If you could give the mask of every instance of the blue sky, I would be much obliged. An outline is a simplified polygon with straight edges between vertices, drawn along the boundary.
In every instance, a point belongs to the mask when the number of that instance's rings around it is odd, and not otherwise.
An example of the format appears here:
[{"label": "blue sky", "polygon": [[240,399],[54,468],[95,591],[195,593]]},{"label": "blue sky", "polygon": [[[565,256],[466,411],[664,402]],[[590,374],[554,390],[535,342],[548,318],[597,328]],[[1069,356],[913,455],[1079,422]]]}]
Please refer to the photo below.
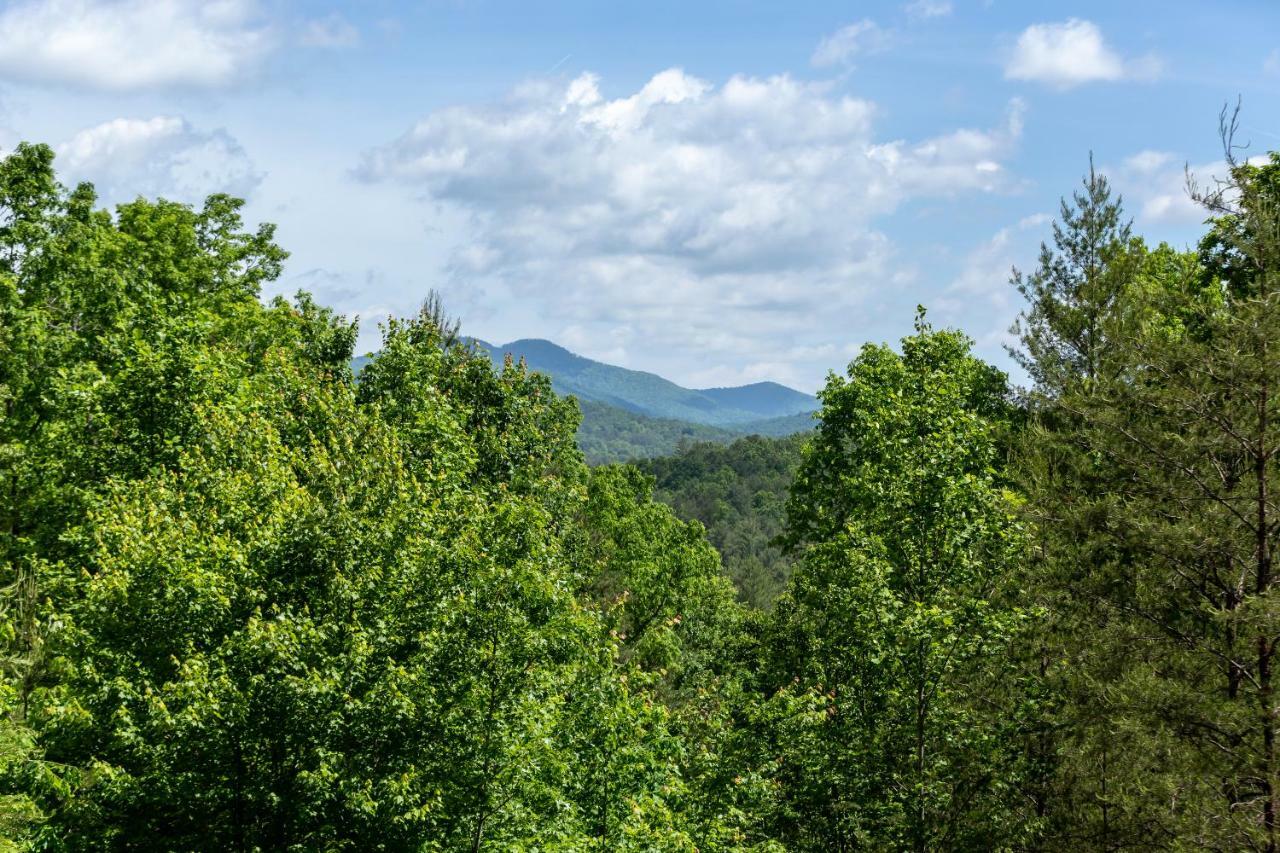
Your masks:
[{"label": "blue sky", "polygon": [[263,0],[31,0],[0,4],[0,148],[24,139],[54,144],[65,180],[93,180],[108,204],[142,193],[196,202],[211,191],[245,195],[250,219],[273,221],[292,258],[274,292],[313,291],[321,300],[362,319],[361,349],[376,348],[378,321],[411,311],[431,287],[440,290],[468,333],[494,341],[547,336],[585,355],[704,386],[773,379],[811,390],[867,341],[893,340],[909,330],[916,303],[925,304],[934,322],[966,329],[984,356],[1007,367],[1002,345],[1018,305],[1007,282],[1010,265],[1031,266],[1061,197],[1077,185],[1091,153],[1124,196],[1138,233],[1184,246],[1194,241],[1202,218],[1182,193],[1183,164],[1206,176],[1221,171],[1216,115],[1225,102],[1243,98],[1243,135],[1255,154],[1280,146],[1280,3],[1026,2],[968,0],[867,3],[654,2],[630,3],[381,2],[284,4]]}]

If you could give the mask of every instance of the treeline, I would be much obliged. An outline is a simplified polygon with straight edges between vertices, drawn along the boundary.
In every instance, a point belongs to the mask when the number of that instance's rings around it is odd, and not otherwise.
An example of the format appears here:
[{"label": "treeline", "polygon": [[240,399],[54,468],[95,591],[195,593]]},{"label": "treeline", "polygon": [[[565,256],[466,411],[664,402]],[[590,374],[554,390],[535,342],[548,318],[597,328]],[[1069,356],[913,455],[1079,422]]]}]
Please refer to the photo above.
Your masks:
[{"label": "treeline", "polygon": [[[1276,850],[1275,664],[1280,612],[1273,601],[1280,365],[1280,156],[1231,166],[1225,182],[1197,192],[1211,221],[1195,252],[1148,246],[1131,232],[1103,177],[1091,173],[1063,211],[1036,268],[1013,282],[1026,299],[1017,352],[1034,387],[1019,393],[955,331],[931,329],[922,313],[900,347],[869,346],[824,388],[818,430],[791,446],[749,441],[648,464],[666,497],[710,526],[729,563],[773,541],[780,562],[759,572],[782,588],[769,609],[741,604],[702,528],[652,499],[655,478],[632,466],[588,467],[573,440],[579,414],[542,377],[471,354],[436,305],[386,328],[380,358],[352,379],[353,325],[302,296],[264,306],[257,294],[285,260],[268,227],[245,232],[234,200],[215,195],[200,209],[145,199],[101,212],[90,187],[60,188],[47,147],[22,145],[0,164],[0,468],[5,589],[0,825],[11,847],[56,850],[1062,850],[1171,849]],[[784,508],[762,498],[794,467]],[[731,528],[745,518],[760,526],[735,541]]]}]

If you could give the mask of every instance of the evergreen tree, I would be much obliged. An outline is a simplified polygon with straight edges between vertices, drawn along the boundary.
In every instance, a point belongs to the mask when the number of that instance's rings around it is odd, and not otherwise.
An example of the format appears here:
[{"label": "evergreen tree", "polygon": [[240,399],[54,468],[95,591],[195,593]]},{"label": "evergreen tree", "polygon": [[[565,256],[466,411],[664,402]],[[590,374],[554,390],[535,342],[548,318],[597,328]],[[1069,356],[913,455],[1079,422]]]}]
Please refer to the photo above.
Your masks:
[{"label": "evergreen tree", "polygon": [[1275,157],[1269,166],[1231,165],[1231,180],[1203,198],[1218,215],[1199,257],[1162,247],[1115,266],[1116,295],[1100,318],[1100,333],[1109,346],[1075,382],[1044,383],[1036,428],[1028,434],[1020,464],[1045,557],[1039,588],[1055,616],[1046,646],[1060,706],[1054,717],[1056,766],[1046,785],[1057,843],[1275,850],[1274,708],[1270,684],[1275,630],[1270,605],[1273,505],[1275,335],[1279,328],[1274,278],[1276,226]]},{"label": "evergreen tree", "polygon": [[1095,378],[1107,346],[1103,322],[1123,286],[1128,269],[1123,257],[1130,251],[1130,223],[1124,219],[1120,196],[1113,199],[1108,179],[1095,170],[1091,156],[1089,174],[1070,202],[1061,200],[1059,219],[1053,223],[1053,247],[1041,244],[1038,268],[1028,275],[1014,269],[1012,283],[1029,304],[1012,330],[1022,345],[1009,351],[1013,358],[1030,375],[1040,392],[1053,394],[1074,380]]}]

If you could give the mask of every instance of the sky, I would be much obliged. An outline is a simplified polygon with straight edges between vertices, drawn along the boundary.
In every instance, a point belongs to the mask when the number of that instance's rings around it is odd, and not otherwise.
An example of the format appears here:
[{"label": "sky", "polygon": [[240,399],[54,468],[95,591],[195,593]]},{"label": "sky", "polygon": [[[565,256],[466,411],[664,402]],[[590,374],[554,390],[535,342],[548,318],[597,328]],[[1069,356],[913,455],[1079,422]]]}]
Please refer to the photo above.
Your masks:
[{"label": "sky", "polygon": [[198,204],[211,192],[245,197],[248,222],[273,221],[291,260],[264,297],[304,290],[361,322],[360,351],[377,349],[381,321],[410,313],[435,288],[468,334],[494,342],[542,336],[591,358],[654,372],[693,388],[772,380],[812,391],[868,342],[894,341],[910,331],[917,304],[933,323],[966,330],[982,356],[1008,369],[1008,330],[1021,305],[1008,280],[1011,267],[1032,268],[1063,196],[1075,190],[1092,160],[1123,196],[1136,233],[1181,247],[1194,245],[1203,217],[1184,192],[1184,168],[1206,179],[1223,172],[1217,117],[1224,104],[1242,101],[1242,139],[1255,155],[1280,146],[1280,4],[1270,0],[1055,2],[916,0],[892,2],[514,2],[447,0],[283,3],[263,0],[22,0],[0,4],[0,151],[24,140],[52,144],[63,182],[93,181],[105,206],[145,194]]}]

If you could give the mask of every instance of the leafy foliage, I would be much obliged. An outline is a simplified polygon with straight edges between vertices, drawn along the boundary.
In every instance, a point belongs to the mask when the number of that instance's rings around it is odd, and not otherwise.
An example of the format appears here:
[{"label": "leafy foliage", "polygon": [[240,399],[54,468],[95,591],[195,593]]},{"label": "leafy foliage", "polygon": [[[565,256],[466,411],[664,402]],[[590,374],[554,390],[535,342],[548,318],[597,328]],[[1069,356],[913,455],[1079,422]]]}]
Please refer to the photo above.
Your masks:
[{"label": "leafy foliage", "polygon": [[777,608],[771,706],[781,753],[787,806],[780,832],[806,849],[849,849],[870,844],[913,849],[997,849],[1024,839],[1032,827],[1018,811],[1012,785],[1018,774],[1016,695],[1001,697],[990,691],[1010,674],[1008,650],[1018,635],[1024,614],[1009,602],[1008,583],[1024,556],[1024,534],[998,466],[1009,419],[1003,375],[969,355],[969,341],[957,333],[932,331],[921,319],[900,353],[869,345],[850,366],[847,380],[833,375],[823,393],[822,426],[807,448],[788,504],[786,542],[802,556],[786,595]]},{"label": "leafy foliage", "polygon": [[[3,766],[11,838],[31,832],[49,849],[512,848],[692,849],[700,832],[722,831],[714,802],[681,781],[682,749],[671,678],[691,679],[711,654],[715,625],[737,617],[712,549],[639,488],[616,489],[613,514],[598,513],[588,470],[574,444],[576,408],[552,393],[548,380],[514,365],[496,375],[487,360],[453,343],[439,306],[387,327],[381,354],[355,384],[349,366],[355,328],[305,297],[261,306],[256,288],[278,273],[283,256],[266,230],[242,233],[235,201],[213,196],[202,209],[138,200],[110,214],[94,210],[91,187],[64,192],[53,179],[49,149],[25,146],[2,164],[8,219],[4,284],[4,570],[39,613],[9,620],[15,655]],[[626,611],[641,646],[627,645],[612,598],[586,594],[612,584],[620,597],[655,608],[651,633]],[[669,528],[684,550],[656,552],[648,532]],[[702,603],[681,627],[686,593]],[[615,547],[598,555],[582,545],[608,538]]]},{"label": "leafy foliage", "polygon": [[[20,144],[0,165],[0,850],[1053,850],[1280,849],[1276,684],[1280,319],[1280,155],[1238,162],[1224,117],[1228,178],[1195,192],[1211,217],[1197,252],[1150,246],[1129,233],[1120,202],[1093,170],[1063,212],[1036,269],[1012,282],[1026,300],[1016,355],[1035,384],[1016,396],[962,333],[918,324],[898,349],[871,344],[824,389],[815,432],[781,439],[730,437],[558,396],[555,378],[473,348],[434,296],[414,318],[388,322],[377,359],[352,360],[357,327],[302,294],[263,305],[258,295],[287,259],[269,226],[246,230],[237,199],[213,195],[199,208],[146,198],[101,211],[91,186],[59,186],[48,147]],[[791,399],[784,388],[683,391],[754,416]],[[635,466],[586,463],[674,446],[679,452]],[[617,427],[580,430],[583,415]]]}]

